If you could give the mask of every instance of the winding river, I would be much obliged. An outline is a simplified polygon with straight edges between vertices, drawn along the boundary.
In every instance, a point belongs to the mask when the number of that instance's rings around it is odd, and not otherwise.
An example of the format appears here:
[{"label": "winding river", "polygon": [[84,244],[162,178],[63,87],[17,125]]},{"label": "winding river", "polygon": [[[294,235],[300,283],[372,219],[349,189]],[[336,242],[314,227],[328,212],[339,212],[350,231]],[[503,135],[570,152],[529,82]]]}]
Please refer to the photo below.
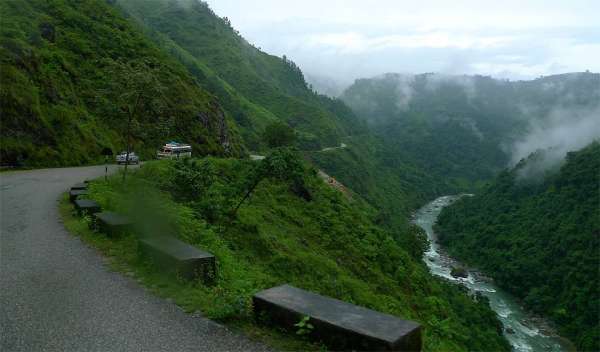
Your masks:
[{"label": "winding river", "polygon": [[499,288],[490,280],[474,270],[469,269],[468,278],[456,278],[450,275],[453,266],[462,266],[459,262],[447,255],[437,242],[432,228],[438,217],[443,207],[449,205],[461,196],[443,196],[426,205],[416,212],[413,221],[426,231],[431,248],[424,254],[424,260],[433,274],[464,285],[471,291],[478,291],[489,298],[491,308],[496,312],[504,327],[504,334],[513,347],[513,350],[520,352],[537,351],[550,351],[557,352],[570,350],[566,341],[557,336],[544,320],[529,313],[521,306],[515,297]]}]

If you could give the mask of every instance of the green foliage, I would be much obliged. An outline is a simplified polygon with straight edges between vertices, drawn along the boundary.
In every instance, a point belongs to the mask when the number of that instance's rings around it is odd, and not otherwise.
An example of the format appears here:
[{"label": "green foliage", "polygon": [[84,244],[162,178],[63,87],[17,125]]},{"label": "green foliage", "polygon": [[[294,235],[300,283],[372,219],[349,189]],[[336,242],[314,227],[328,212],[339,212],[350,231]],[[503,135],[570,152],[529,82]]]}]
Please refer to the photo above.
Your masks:
[{"label": "green foliage", "polygon": [[[128,263],[148,277],[148,284],[165,286],[159,290],[190,311],[200,310],[209,317],[233,324],[252,325],[250,296],[259,290],[286,283],[373,309],[421,322],[424,326],[425,350],[508,350],[509,346],[502,336],[500,323],[485,301],[476,302],[456,285],[433,278],[417,253],[411,253],[398,245],[389,233],[373,223],[371,209],[358,199],[351,201],[317,177],[314,170],[304,164],[296,152],[288,149],[278,149],[261,162],[246,160],[206,158],[199,160],[150,162],[134,173],[125,184],[118,182],[118,175],[106,182],[95,182],[90,188],[91,196],[106,209],[130,213],[148,198],[157,199],[153,203],[161,206],[160,217],[173,226],[170,233],[177,233],[182,240],[214,253],[218,260],[218,275],[214,288],[197,285],[185,286],[158,276],[134,259]],[[233,220],[229,216],[231,208],[247,190],[251,175],[261,175],[261,182],[255,187],[250,201],[245,203]],[[309,199],[294,190],[294,180],[300,180],[310,195]]]},{"label": "green foliage", "polygon": [[263,134],[263,139],[266,145],[270,148],[283,147],[287,146],[291,146],[295,144],[297,137],[295,131],[285,123],[278,121],[267,125]]},{"label": "green foliage", "polygon": [[600,209],[598,201],[598,176],[600,172],[600,144],[596,142],[581,151],[569,153],[565,163],[559,171],[534,180],[521,178],[519,171],[528,165],[525,161],[514,169],[503,173],[479,195],[462,199],[444,210],[439,218],[438,227],[441,242],[448,246],[451,254],[483,270],[495,279],[499,285],[521,298],[528,307],[550,318],[558,325],[560,333],[569,338],[582,350],[600,350],[600,340],[598,334],[599,299],[600,295],[598,267],[600,260]]},{"label": "green foliage", "polygon": [[311,153],[310,157],[321,168],[369,201],[379,212],[378,223],[397,233],[395,237],[400,240],[408,225],[406,220],[412,211],[437,196],[467,192],[475,192],[504,168],[508,161],[507,147],[524,134],[532,121],[543,122],[554,108],[568,108],[586,109],[597,106],[600,96],[600,74],[577,73],[546,77],[530,81],[509,82],[482,76],[448,76],[435,74],[407,75],[388,74],[369,79],[359,79],[345,91],[341,98],[361,120],[369,123],[369,128],[344,140],[349,148],[332,151]]},{"label": "green foliage", "polygon": [[248,146],[256,150],[265,148],[260,136],[266,126],[275,121],[281,121],[297,130],[299,147],[306,150],[314,150],[329,146],[338,145],[341,138],[361,128],[362,124],[355,118],[352,112],[339,101],[317,94],[309,89],[298,66],[284,56],[280,58],[263,52],[242,38],[227,19],[218,17],[205,2],[190,0],[177,1],[159,0],[128,0],[117,2],[121,8],[139,22],[151,38],[186,66],[202,86],[215,94],[237,122]]},{"label": "green foliage", "polygon": [[310,159],[326,172],[362,196],[378,210],[377,223],[396,233],[399,241],[409,226],[408,219],[412,211],[438,195],[451,193],[455,188],[447,184],[443,180],[437,179],[417,165],[409,161],[400,160],[379,138],[366,134],[346,139],[347,147],[330,151],[310,153]]},{"label": "green foliage", "polygon": [[[169,139],[178,139],[192,143],[197,154],[239,154],[241,149],[223,111],[209,93],[199,87],[183,66],[160,50],[116,11],[103,1],[93,0],[77,1],[63,0],[41,1],[6,0],[0,4],[2,23],[0,27],[0,93],[2,120],[0,156],[4,165],[31,166],[74,165],[102,161],[101,150],[107,147],[115,152],[125,149],[124,127],[126,122],[123,112],[129,105],[121,103],[119,97],[124,94],[134,94],[135,87],[143,87],[147,97],[153,89],[163,91],[160,109],[155,103],[158,99],[144,100],[137,106],[133,141],[137,152],[146,158],[154,155],[156,148]],[[138,71],[136,75],[123,75],[120,68],[136,66]]]},{"label": "green foliage", "polygon": [[293,326],[297,327],[296,334],[301,336],[310,334],[314,329],[313,325],[309,323],[310,318],[309,316],[305,316],[297,323]]}]

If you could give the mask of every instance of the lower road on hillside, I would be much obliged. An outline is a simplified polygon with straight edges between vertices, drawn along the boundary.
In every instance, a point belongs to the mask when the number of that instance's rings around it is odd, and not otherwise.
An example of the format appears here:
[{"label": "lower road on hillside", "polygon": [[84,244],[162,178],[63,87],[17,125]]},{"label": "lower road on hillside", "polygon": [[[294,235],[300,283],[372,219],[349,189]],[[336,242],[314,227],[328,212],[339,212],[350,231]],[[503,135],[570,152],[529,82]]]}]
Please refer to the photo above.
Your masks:
[{"label": "lower road on hillside", "polygon": [[0,174],[0,231],[0,351],[259,351],[267,348],[205,318],[186,314],[174,304],[150,294],[134,280],[109,270],[98,252],[67,233],[59,218],[58,205],[59,196],[73,184],[104,174],[104,166],[11,172]]}]

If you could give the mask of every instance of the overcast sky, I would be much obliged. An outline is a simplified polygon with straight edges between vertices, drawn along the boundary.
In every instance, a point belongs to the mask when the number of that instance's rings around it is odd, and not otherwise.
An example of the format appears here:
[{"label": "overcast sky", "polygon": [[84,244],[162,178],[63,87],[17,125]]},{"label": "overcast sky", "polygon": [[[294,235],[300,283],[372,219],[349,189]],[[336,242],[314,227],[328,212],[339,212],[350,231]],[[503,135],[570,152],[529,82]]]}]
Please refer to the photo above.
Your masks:
[{"label": "overcast sky", "polygon": [[305,0],[299,1],[277,0],[207,0],[211,7],[219,16],[227,16],[246,39],[266,52],[280,56],[285,54],[299,65],[305,73],[333,78],[347,82],[388,72],[411,73],[436,72],[455,74],[482,74],[511,79],[528,79],[549,74],[588,70],[600,73],[600,0],[533,1],[529,0],[475,1],[395,0]]}]

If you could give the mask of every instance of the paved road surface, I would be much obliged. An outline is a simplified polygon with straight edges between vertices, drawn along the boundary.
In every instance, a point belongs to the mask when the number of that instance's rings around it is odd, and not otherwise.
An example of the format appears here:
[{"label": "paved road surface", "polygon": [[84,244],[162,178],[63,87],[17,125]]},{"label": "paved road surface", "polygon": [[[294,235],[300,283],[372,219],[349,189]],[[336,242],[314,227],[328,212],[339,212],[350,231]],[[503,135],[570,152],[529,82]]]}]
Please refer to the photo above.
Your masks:
[{"label": "paved road surface", "polygon": [[130,278],[109,271],[98,253],[67,233],[60,221],[57,206],[58,197],[73,184],[103,174],[103,166],[56,169],[0,173],[0,230],[0,351],[258,351],[266,348],[207,319],[186,314],[175,305],[152,295]]}]

